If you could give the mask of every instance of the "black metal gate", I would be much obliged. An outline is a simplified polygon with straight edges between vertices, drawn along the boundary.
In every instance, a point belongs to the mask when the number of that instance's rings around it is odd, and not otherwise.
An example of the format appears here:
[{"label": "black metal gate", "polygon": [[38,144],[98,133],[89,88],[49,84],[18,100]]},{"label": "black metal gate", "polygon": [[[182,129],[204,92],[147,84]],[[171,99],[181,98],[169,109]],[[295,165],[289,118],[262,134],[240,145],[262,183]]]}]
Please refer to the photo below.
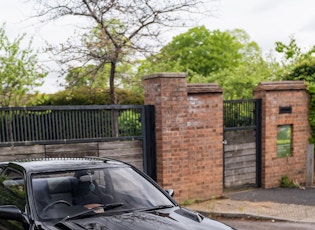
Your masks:
[{"label": "black metal gate", "polygon": [[224,138],[223,142],[224,146],[224,157],[223,159],[224,163],[224,175],[223,183],[225,188],[261,187],[261,99],[248,99],[244,100],[234,100],[224,101]]}]

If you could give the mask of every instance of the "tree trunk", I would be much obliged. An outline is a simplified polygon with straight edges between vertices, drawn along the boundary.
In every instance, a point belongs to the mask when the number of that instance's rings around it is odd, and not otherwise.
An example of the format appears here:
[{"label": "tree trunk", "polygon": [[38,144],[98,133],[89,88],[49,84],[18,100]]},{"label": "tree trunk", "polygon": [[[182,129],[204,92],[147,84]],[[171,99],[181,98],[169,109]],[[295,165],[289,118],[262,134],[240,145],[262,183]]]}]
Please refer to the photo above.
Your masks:
[{"label": "tree trunk", "polygon": [[[114,81],[116,70],[116,62],[114,61],[111,62],[110,77],[110,90],[109,88],[110,94],[110,100],[111,104],[116,104],[115,92],[115,88]],[[114,109],[112,111],[112,133],[113,137],[118,137],[119,133],[118,120],[118,111]]]},{"label": "tree trunk", "polygon": [[110,84],[109,92],[110,94],[110,103],[112,104],[116,104],[115,92],[115,88],[114,81],[116,70],[116,62],[112,61],[111,63],[110,76],[110,80],[109,78]]}]

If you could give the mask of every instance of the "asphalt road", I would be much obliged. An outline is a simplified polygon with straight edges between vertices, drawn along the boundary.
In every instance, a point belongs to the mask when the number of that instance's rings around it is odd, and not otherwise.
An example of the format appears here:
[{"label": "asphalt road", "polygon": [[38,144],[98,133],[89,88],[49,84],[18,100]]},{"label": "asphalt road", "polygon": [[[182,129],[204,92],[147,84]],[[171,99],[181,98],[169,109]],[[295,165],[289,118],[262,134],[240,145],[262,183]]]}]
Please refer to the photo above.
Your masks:
[{"label": "asphalt road", "polygon": [[242,201],[261,202],[267,201],[279,203],[292,204],[302,205],[315,206],[315,188],[313,187],[311,188],[306,188],[305,190],[294,188],[283,188],[261,189],[256,189],[238,192],[231,192],[225,195],[230,199]]},{"label": "asphalt road", "polygon": [[275,222],[269,221],[256,221],[240,219],[220,219],[218,220],[230,226],[240,230],[292,230],[314,230],[314,226],[315,227],[313,223],[301,223],[274,221]]}]

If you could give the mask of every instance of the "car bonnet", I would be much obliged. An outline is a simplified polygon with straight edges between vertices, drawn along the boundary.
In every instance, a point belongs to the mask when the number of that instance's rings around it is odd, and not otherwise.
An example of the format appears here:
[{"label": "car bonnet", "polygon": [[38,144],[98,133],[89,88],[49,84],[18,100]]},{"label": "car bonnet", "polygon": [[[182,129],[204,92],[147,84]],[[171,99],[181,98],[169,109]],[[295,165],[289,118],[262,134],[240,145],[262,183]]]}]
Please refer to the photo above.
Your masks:
[{"label": "car bonnet", "polygon": [[[60,229],[78,229],[109,230],[117,229],[124,230],[151,230],[155,229],[172,230],[188,230],[197,229],[204,230],[208,229],[215,230],[230,230],[233,229],[219,222],[203,217],[201,219],[195,218],[192,215],[193,212],[187,210],[187,214],[185,210],[177,207],[167,209],[155,211],[137,211],[109,216],[98,216],[87,218],[62,222],[61,222],[56,225]],[[196,216],[200,214],[195,213]]]}]

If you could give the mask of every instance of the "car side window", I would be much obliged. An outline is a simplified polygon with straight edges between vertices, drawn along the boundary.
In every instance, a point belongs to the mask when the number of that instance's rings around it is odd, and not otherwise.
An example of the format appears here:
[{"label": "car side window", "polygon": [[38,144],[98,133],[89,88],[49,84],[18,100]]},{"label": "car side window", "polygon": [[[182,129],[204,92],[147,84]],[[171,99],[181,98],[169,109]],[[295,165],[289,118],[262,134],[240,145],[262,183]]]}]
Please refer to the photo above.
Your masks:
[{"label": "car side window", "polygon": [[[25,210],[26,200],[25,192],[24,179],[22,174],[13,169],[7,169],[4,170],[1,174],[0,179],[0,205],[16,205],[22,212]],[[18,230],[22,230],[24,229],[23,224],[17,221],[1,219],[0,222],[0,229],[7,230],[15,229]]]},{"label": "car side window", "polygon": [[25,191],[24,180],[23,175],[19,172],[13,169],[7,169],[1,174],[0,181],[0,205],[16,205],[19,209],[23,211],[25,208],[26,202]]}]

